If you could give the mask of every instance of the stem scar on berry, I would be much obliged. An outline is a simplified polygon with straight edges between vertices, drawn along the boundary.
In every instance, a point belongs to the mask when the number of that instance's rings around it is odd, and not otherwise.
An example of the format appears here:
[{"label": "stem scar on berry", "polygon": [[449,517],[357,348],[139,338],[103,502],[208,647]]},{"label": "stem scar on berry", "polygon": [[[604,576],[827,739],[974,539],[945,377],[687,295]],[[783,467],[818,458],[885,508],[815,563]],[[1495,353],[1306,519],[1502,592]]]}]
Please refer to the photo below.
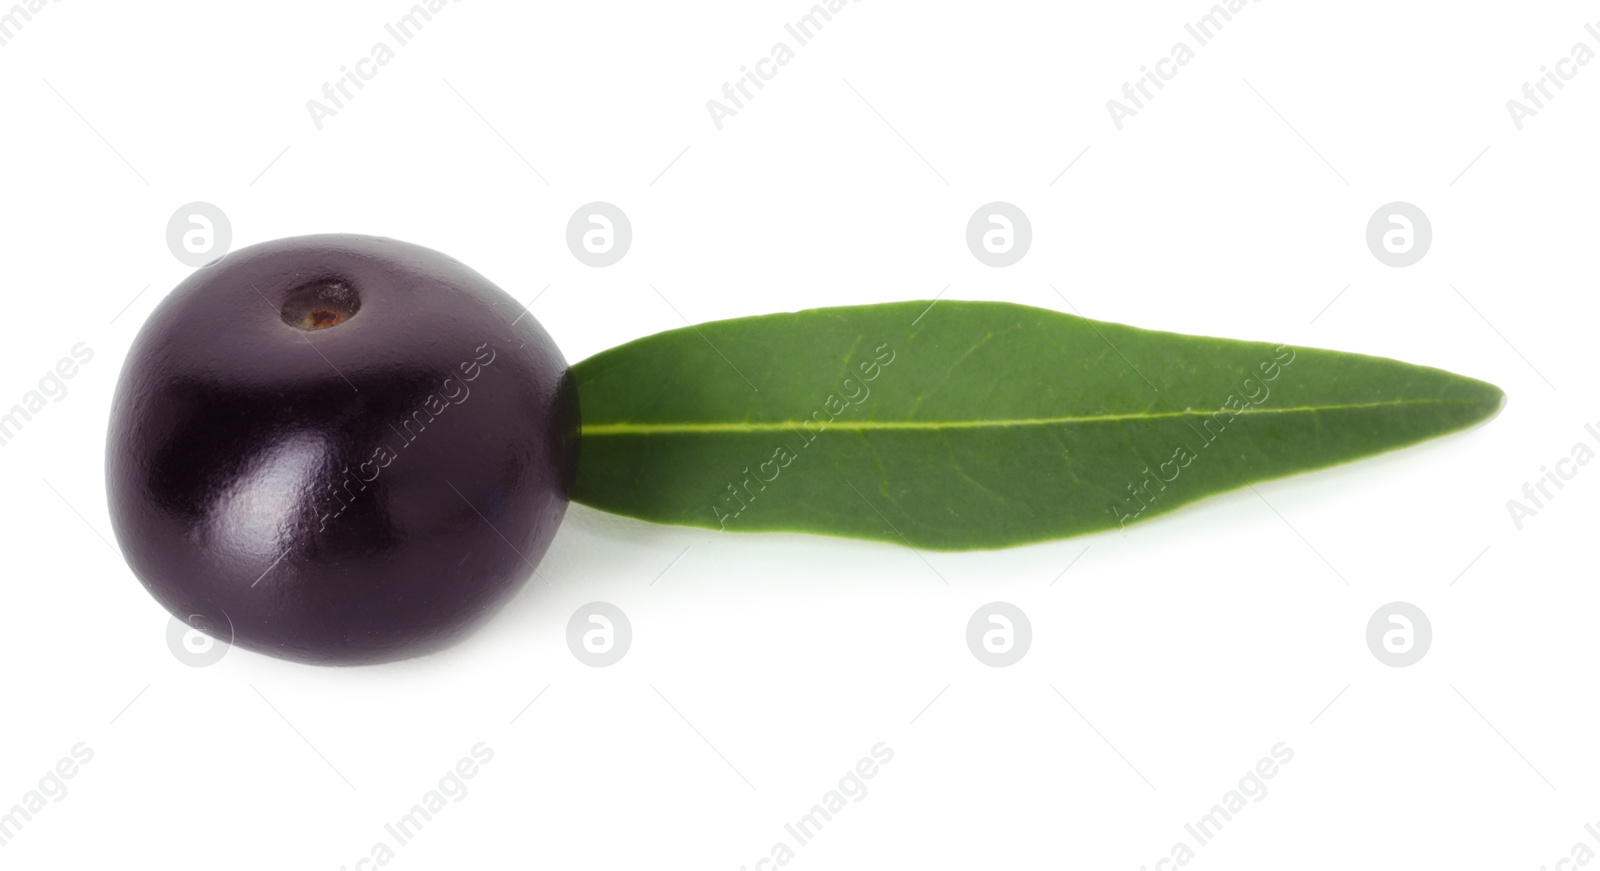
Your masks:
[{"label": "stem scar on berry", "polygon": [[283,322],[292,327],[305,331],[317,331],[340,325],[355,316],[361,307],[360,295],[347,282],[336,280],[318,280],[290,292],[280,311]]}]

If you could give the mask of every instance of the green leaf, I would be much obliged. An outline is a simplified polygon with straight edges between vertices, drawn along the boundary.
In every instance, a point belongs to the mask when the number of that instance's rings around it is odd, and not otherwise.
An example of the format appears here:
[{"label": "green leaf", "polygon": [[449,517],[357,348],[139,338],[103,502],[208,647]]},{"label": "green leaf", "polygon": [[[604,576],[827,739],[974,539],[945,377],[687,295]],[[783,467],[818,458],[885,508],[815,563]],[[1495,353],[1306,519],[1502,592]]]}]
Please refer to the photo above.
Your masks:
[{"label": "green leaf", "polygon": [[939,550],[993,548],[1116,528],[1221,492],[1406,446],[1480,422],[1496,414],[1505,396],[1493,385],[1434,369],[1356,354],[1148,331],[1015,304],[943,301],[830,308],[728,320],[664,332],[602,352],[573,367],[583,419],[575,500],[603,510],[653,521],[739,531],[800,531],[880,540]]}]

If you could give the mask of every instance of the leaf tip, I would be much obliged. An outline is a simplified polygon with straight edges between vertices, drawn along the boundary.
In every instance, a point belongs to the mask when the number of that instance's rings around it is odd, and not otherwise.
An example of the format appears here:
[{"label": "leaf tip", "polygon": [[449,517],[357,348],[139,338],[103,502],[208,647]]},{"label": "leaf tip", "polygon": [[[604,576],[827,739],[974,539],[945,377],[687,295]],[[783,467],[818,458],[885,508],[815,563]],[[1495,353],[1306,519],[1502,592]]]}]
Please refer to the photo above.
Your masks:
[{"label": "leaf tip", "polygon": [[1504,390],[1493,384],[1481,381],[1477,383],[1481,386],[1481,399],[1479,405],[1479,413],[1473,422],[1476,424],[1483,424],[1497,417],[1506,405],[1508,398]]}]

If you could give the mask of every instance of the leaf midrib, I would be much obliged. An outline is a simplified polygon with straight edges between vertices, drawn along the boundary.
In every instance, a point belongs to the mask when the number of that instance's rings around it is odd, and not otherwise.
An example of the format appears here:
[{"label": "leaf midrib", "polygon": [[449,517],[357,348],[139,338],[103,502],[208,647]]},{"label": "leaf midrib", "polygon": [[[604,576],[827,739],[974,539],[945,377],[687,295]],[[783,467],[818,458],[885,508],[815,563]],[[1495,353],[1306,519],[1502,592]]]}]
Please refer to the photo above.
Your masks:
[{"label": "leaf midrib", "polygon": [[[1483,405],[1480,399],[1403,399],[1393,401],[1279,408],[1252,407],[1236,410],[1226,408],[1120,414],[950,421],[833,421],[826,423],[825,428],[847,431],[927,431],[1139,421],[1179,418],[1208,418],[1220,413],[1238,416],[1323,412],[1398,407],[1413,405]],[[744,422],[673,422],[653,423],[619,422],[581,425],[580,432],[584,436],[714,433],[735,433],[788,432],[819,421],[811,419],[784,421]]]}]

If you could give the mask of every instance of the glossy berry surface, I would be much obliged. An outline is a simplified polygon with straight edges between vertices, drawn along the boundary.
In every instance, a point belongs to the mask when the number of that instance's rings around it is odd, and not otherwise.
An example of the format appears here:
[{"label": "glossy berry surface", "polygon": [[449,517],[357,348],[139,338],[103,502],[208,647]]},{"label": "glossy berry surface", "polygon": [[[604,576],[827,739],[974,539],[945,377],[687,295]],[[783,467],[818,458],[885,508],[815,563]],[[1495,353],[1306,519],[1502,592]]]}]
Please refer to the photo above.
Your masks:
[{"label": "glossy berry surface", "polygon": [[154,597],[174,615],[242,647],[293,660],[326,664],[374,663],[425,654],[451,644],[495,612],[531,575],[563,518],[576,461],[577,403],[563,355],[523,306],[460,261],[412,244],[366,236],[326,235],[279,240],[240,250],[184,280],[155,310],[130,349],[116,390],[107,441],[107,486],[114,531],[129,565]]}]

